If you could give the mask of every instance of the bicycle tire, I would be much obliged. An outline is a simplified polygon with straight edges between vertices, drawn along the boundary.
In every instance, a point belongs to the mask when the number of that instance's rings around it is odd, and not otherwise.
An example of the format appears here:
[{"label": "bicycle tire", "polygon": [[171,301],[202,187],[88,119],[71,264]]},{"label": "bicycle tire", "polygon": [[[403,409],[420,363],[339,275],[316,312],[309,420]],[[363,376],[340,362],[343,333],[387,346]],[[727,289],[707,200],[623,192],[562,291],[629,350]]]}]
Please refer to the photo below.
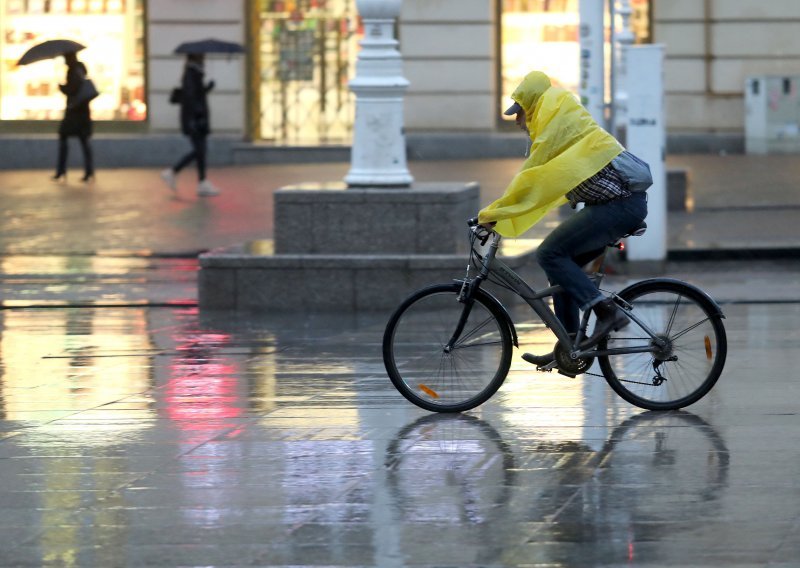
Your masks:
[{"label": "bicycle tire", "polygon": [[513,343],[506,314],[498,305],[479,291],[460,339],[448,354],[444,349],[454,332],[465,305],[457,300],[462,285],[454,283],[431,286],[414,293],[401,304],[389,320],[383,337],[383,357],[386,370],[394,386],[407,400],[424,409],[436,412],[459,412],[475,408],[490,398],[504,382],[511,363]]},{"label": "bicycle tire", "polygon": [[[633,405],[650,410],[675,410],[694,404],[710,391],[721,375],[727,355],[727,338],[719,309],[710,298],[695,288],[679,281],[644,281],[622,291],[618,296],[633,306],[632,313],[645,322],[659,337],[667,340],[669,346],[657,353],[638,353],[597,357],[600,368],[610,387],[622,398]],[[634,321],[625,328],[612,333],[600,343],[598,350],[630,346],[653,345],[653,341]],[[659,373],[664,380],[660,382],[654,366],[658,362]]]}]

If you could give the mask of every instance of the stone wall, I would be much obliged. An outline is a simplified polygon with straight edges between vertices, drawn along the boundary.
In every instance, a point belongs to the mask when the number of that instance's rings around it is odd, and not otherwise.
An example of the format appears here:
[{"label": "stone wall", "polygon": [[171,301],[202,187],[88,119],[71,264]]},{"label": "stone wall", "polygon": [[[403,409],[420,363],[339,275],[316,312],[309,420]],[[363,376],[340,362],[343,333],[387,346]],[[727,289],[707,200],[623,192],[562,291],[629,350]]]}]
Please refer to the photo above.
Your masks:
[{"label": "stone wall", "polygon": [[496,48],[495,2],[483,0],[404,0],[399,21],[399,34],[400,50],[404,59],[405,76],[411,83],[405,98],[405,127],[412,131],[469,131],[494,131],[497,122],[496,87],[498,67]]},{"label": "stone wall", "polygon": [[[176,46],[183,42],[213,38],[245,44],[245,0],[149,0],[147,4],[148,95],[150,131],[154,133],[177,132],[179,128],[179,106],[170,104],[168,100],[170,91],[180,83],[185,57],[172,53]],[[245,130],[246,101],[245,92],[245,56],[217,56],[209,56],[206,61],[206,78],[215,80],[216,85],[213,96],[209,97],[213,132],[223,134],[242,134]]]},{"label": "stone wall", "polygon": [[746,77],[754,75],[800,75],[800,36],[796,33],[800,20],[800,3],[795,0],[673,0],[653,2],[653,41],[666,45],[665,75],[667,124],[669,132],[704,133],[743,132],[745,114],[743,92]]}]

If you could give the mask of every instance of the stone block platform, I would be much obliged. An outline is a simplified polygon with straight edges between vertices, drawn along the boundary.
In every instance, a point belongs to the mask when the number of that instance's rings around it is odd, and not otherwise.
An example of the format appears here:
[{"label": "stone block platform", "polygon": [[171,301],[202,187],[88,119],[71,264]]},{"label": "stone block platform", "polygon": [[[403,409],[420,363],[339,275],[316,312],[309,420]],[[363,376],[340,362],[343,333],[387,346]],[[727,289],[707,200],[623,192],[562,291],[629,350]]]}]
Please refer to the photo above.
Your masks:
[{"label": "stone block platform", "polygon": [[[412,292],[427,285],[448,282],[465,275],[468,255],[332,255],[276,254],[267,252],[273,243],[264,241],[215,250],[200,256],[199,303],[202,309],[265,310],[276,311],[302,310],[315,311],[344,310],[364,311],[393,309]],[[532,255],[535,249],[533,243],[528,240],[528,246],[522,247],[517,243],[513,252],[504,251],[500,258],[517,271],[535,264]]]},{"label": "stone block platform", "polygon": [[285,187],[275,192],[275,253],[281,254],[442,254],[463,253],[467,252],[466,221],[478,213],[480,196],[478,183],[417,183],[408,188],[349,188],[342,182],[324,184],[303,184]]},{"label": "stone block platform", "polygon": [[[383,310],[395,307],[411,292],[426,285],[450,281],[464,276],[468,261],[467,219],[475,215],[479,208],[479,188],[476,183],[458,184],[449,183],[417,184],[409,188],[348,188],[341,183],[307,184],[283,188],[275,193],[275,240],[254,242],[217,249],[200,256],[199,302],[202,309],[281,310]],[[513,267],[522,267],[533,250],[515,243],[515,250],[502,256]]]}]

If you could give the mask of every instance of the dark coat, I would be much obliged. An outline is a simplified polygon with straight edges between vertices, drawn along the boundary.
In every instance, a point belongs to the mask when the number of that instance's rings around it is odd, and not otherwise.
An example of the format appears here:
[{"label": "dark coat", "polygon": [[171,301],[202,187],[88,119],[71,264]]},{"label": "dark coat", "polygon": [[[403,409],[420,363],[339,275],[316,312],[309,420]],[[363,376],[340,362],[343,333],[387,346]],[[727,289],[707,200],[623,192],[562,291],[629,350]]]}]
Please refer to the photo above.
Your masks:
[{"label": "dark coat", "polygon": [[64,136],[74,136],[87,138],[92,136],[92,123],[90,110],[88,102],[73,106],[70,103],[72,98],[76,95],[80,88],[82,83],[87,76],[87,70],[84,64],[78,61],[74,64],[69,66],[65,85],[59,85],[60,90],[67,96],[67,107],[65,111],[63,119],[59,127],[59,135]]},{"label": "dark coat", "polygon": [[207,136],[210,132],[210,116],[207,98],[207,94],[213,87],[213,83],[204,84],[204,72],[203,67],[195,63],[187,63],[182,79],[181,114],[181,130],[185,136]]}]

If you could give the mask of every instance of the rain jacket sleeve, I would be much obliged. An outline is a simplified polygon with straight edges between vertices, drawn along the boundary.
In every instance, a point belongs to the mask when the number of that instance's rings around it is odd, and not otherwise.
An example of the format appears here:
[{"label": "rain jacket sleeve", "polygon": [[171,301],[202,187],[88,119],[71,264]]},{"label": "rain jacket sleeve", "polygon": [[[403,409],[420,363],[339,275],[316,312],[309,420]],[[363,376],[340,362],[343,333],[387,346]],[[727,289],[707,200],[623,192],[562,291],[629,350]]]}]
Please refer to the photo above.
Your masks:
[{"label": "rain jacket sleeve", "polygon": [[[522,235],[552,209],[567,202],[565,195],[579,184],[598,172],[622,152],[623,148],[616,139],[601,128],[570,92],[550,86],[539,96],[532,108],[525,109],[532,142],[530,155],[506,189],[502,197],[479,212],[480,223],[497,222],[495,230],[503,236],[514,237]],[[519,88],[513,97],[525,107],[526,98],[518,94]]]}]

